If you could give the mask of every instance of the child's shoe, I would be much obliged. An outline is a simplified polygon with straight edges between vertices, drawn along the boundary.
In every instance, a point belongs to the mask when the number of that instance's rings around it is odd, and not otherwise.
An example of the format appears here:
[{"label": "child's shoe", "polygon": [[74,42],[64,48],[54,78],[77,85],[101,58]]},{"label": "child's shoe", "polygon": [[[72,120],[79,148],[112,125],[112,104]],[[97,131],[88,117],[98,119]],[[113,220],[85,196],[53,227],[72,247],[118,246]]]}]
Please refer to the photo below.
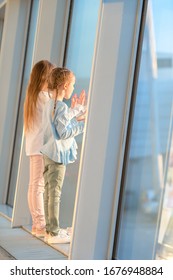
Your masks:
[{"label": "child's shoe", "polygon": [[44,227],[43,229],[38,230],[37,228],[36,231],[36,237],[40,237],[40,238],[45,236],[46,231]]},{"label": "child's shoe", "polygon": [[70,243],[71,239],[71,236],[69,236],[66,230],[60,229],[58,233],[58,235],[54,236],[50,236],[48,239],[48,243],[51,244],[57,244]]},{"label": "child's shoe", "polygon": [[36,227],[34,226],[32,226],[32,232],[31,230],[32,235],[36,235]]},{"label": "child's shoe", "polygon": [[67,227],[66,230],[68,235],[71,236],[72,234],[72,227]]}]

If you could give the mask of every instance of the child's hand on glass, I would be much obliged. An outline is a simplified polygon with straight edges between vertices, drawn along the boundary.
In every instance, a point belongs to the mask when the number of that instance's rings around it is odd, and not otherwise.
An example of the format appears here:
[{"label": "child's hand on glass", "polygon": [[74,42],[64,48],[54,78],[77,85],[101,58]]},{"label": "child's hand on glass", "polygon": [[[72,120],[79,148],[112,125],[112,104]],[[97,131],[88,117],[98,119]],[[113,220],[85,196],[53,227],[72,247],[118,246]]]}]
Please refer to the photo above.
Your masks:
[{"label": "child's hand on glass", "polygon": [[74,94],[71,101],[71,107],[72,109],[78,104],[85,106],[86,104],[86,99],[87,101],[85,90],[82,90],[78,98],[77,94]]},{"label": "child's hand on glass", "polygon": [[78,99],[77,94],[74,94],[71,100],[71,108],[73,109],[78,103]]},{"label": "child's hand on glass", "polygon": [[78,103],[79,104],[83,105],[84,107],[86,104],[86,95],[85,90],[82,90],[79,96]]}]

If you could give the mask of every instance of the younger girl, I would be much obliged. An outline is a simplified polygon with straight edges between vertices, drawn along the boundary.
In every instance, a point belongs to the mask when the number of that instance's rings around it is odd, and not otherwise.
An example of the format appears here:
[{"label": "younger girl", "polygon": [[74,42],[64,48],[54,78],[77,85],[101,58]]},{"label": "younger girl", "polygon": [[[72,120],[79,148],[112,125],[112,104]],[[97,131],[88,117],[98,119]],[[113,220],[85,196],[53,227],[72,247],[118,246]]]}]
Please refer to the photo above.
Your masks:
[{"label": "younger girl", "polygon": [[24,104],[24,127],[26,142],[26,155],[30,157],[30,176],[28,192],[28,204],[32,219],[32,233],[38,237],[44,236],[45,230],[45,225],[44,206],[43,199],[44,185],[43,170],[44,168],[43,157],[40,151],[43,141],[42,115],[45,104],[49,99],[47,85],[47,81],[49,73],[53,68],[55,66],[46,60],[41,60],[35,64],[31,72]]},{"label": "younger girl", "polygon": [[[69,243],[71,234],[68,234],[68,230],[60,229],[59,222],[59,213],[61,194],[66,167],[66,165],[76,160],[77,152],[77,145],[74,137],[83,132],[84,128],[84,123],[82,119],[84,120],[85,108],[79,101],[83,102],[85,93],[83,92],[79,100],[74,100],[72,108],[69,108],[63,101],[63,99],[70,99],[71,96],[74,89],[75,80],[75,76],[70,70],[63,68],[54,68],[51,73],[48,82],[48,86],[52,94],[52,99],[47,103],[44,115],[44,137],[43,146],[41,150],[44,155],[44,174],[45,184],[44,201],[47,235],[45,239],[48,243]],[[80,121],[77,120],[79,117]]]}]

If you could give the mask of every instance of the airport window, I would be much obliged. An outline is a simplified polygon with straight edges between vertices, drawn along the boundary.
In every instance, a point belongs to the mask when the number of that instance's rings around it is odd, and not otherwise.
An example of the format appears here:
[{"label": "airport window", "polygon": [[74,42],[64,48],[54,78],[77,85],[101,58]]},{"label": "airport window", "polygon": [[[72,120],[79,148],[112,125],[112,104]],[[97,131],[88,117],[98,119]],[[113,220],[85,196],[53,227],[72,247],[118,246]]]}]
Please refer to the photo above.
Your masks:
[{"label": "airport window", "polygon": [[[76,77],[76,81],[74,93],[79,94],[82,89],[85,89],[87,96],[88,94],[94,49],[99,11],[100,0],[94,1],[94,6],[92,0],[82,1],[78,0],[76,1],[72,1],[70,12],[69,23],[67,35],[66,47],[64,58],[64,66],[72,70]],[[76,138],[78,146],[78,155],[75,163],[67,165],[67,170],[63,186],[60,210],[60,226],[64,228],[72,226],[73,213],[78,176],[78,171],[80,160],[82,142],[83,138],[81,135]],[[24,197],[26,204],[27,205],[14,203],[13,212],[13,226],[18,226],[22,225],[25,228],[30,231],[31,227],[30,213],[27,209],[28,204],[26,199],[28,188],[28,180],[23,178],[26,171],[26,177],[28,174],[28,170],[25,155],[25,146],[23,146],[22,157],[21,155],[20,164],[19,175],[21,174],[17,187],[17,190],[15,194],[15,201],[18,201]],[[51,51],[53,48],[53,53],[51,53],[51,60],[56,62],[56,57],[57,55],[57,61],[60,61],[59,55],[60,55],[55,47],[56,40],[51,42]],[[14,175],[11,179],[11,191],[9,198],[13,203],[13,193],[15,184],[13,183],[15,178],[15,165],[13,165]],[[64,254],[68,254],[69,246],[62,248],[55,244],[54,248],[58,250],[63,250]],[[30,67],[30,63],[26,63],[27,68],[26,73],[26,80],[27,82]],[[33,30],[31,29],[31,40],[28,41],[31,46],[27,48],[32,49]],[[58,17],[55,12],[55,18],[59,20],[59,26],[64,18]],[[30,56],[33,52],[27,51],[26,58],[31,60]],[[61,32],[58,28],[56,36],[53,34],[53,38],[60,36]],[[42,21],[46,15],[47,16],[44,9],[42,16]],[[33,24],[37,31],[37,25],[34,20]],[[54,30],[54,25],[50,25],[50,30]],[[37,9],[32,13],[36,16],[37,14]],[[62,37],[66,37],[66,33],[65,32]],[[38,55],[40,58],[40,51],[38,51]],[[19,131],[21,128],[21,123],[19,126]],[[48,45],[45,53],[47,54]],[[67,15],[68,11],[66,10],[65,14]],[[40,39],[37,38],[39,44]],[[22,161],[25,163],[23,167]],[[24,214],[21,215],[22,210]],[[58,13],[59,9],[56,10]],[[63,33],[64,31],[64,25],[63,28]]]},{"label": "airport window", "polygon": [[[6,204],[12,205],[14,197],[12,188],[9,190],[10,181],[12,172],[12,160],[14,149],[15,138],[19,137],[19,141],[16,146],[19,151],[21,141],[20,136],[16,130],[18,121],[20,117],[19,114],[19,109],[21,97],[21,87],[23,76],[23,69],[25,57],[25,51],[27,36],[27,30],[30,11],[31,1],[18,1],[14,3],[14,1],[0,1],[1,31],[1,48],[0,71],[1,71],[0,78],[1,80],[0,85],[2,94],[0,107],[1,117],[0,135],[1,163],[0,174],[1,180],[0,195],[1,205],[7,206]],[[14,169],[18,169],[18,159],[16,156],[14,164]],[[16,182],[15,181],[12,187],[15,191]],[[3,207],[5,210],[7,207]]]},{"label": "airport window", "polygon": [[37,0],[32,2],[34,3],[31,5],[30,18],[28,37],[27,45],[26,58],[25,56],[23,79],[21,85],[21,89],[18,107],[18,115],[16,127],[16,131],[14,140],[13,157],[12,155],[11,168],[9,182],[9,186],[7,200],[7,204],[11,206],[13,206],[14,202],[14,198],[16,189],[17,178],[18,174],[18,166],[19,162],[21,145],[22,141],[23,127],[23,104],[25,96],[27,83],[29,78],[31,67],[32,59],[34,44],[36,29],[36,25],[38,14],[38,9],[39,1]]},{"label": "airport window", "polygon": [[[94,52],[94,47],[96,35],[96,31],[100,4],[100,0],[84,0],[82,1],[78,0],[74,0],[72,5],[70,18],[66,52],[64,63],[65,66],[73,71],[76,77],[76,82],[74,92],[78,94],[84,89],[88,95],[89,84],[92,64],[92,60]],[[75,199],[77,182],[78,176],[78,172],[83,135],[78,135],[76,139],[78,147],[78,153],[77,160],[75,163],[67,165],[67,170],[63,190],[61,208],[61,220],[62,224],[71,225],[73,215],[73,211]]]},{"label": "airport window", "polygon": [[125,178],[123,186],[123,197],[121,207],[120,222],[118,232],[118,238],[116,254],[113,258],[120,259],[168,259],[173,258],[173,240],[172,236],[173,224],[172,208],[173,206],[173,89],[173,69],[172,65],[173,49],[173,38],[169,35],[169,31],[173,23],[173,2],[168,0],[163,1],[151,0],[148,3],[141,58],[139,75],[132,128],[130,135],[127,164],[125,170]]}]

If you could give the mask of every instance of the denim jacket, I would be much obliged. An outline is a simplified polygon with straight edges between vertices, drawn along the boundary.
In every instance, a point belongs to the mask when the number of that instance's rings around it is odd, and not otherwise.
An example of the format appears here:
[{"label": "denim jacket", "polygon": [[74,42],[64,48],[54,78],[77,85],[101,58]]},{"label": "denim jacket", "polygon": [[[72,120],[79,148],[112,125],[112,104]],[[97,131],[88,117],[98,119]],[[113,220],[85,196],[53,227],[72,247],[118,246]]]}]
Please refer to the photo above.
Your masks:
[{"label": "denim jacket", "polygon": [[77,105],[74,109],[70,108],[62,101],[57,101],[56,106],[54,117],[52,115],[54,104],[54,100],[51,99],[46,105],[43,116],[43,146],[40,152],[45,155],[55,162],[61,163],[65,165],[75,161],[77,157],[77,143],[74,137],[84,132],[84,122],[80,121],[79,123],[76,119],[76,116],[85,111],[85,107],[81,105]]}]

